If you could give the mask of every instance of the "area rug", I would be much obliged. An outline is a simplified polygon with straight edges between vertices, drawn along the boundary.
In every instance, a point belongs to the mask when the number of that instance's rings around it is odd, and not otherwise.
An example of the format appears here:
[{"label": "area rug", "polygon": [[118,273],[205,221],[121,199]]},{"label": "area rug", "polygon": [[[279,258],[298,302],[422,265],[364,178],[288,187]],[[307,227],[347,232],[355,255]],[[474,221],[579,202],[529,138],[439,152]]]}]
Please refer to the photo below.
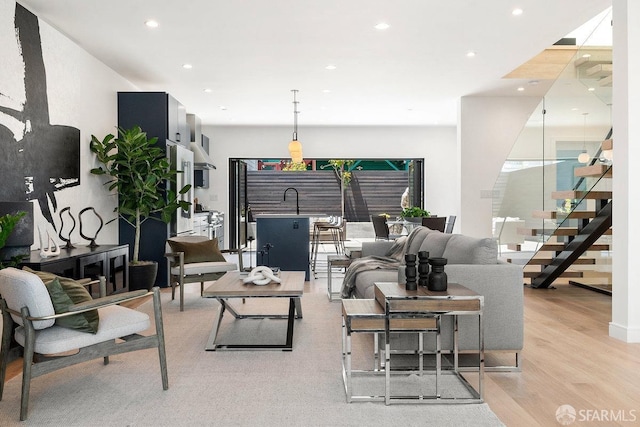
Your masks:
[{"label": "area rug", "polygon": [[[0,406],[0,426],[76,426],[368,426],[372,425],[415,426],[503,426],[487,404],[427,405],[410,404],[385,406],[383,402],[346,403],[341,370],[341,304],[329,301],[324,293],[306,292],[302,299],[303,318],[296,320],[293,351],[224,351],[206,352],[204,348],[213,322],[216,300],[200,298],[196,286],[185,293],[185,311],[180,313],[178,302],[170,300],[170,294],[162,293],[169,376],[169,391],[162,390],[157,351],[145,350],[111,357],[110,364],[105,366],[99,359],[37,378],[32,381],[28,422],[19,422],[19,410],[21,375],[7,382]],[[225,315],[219,338],[225,341],[261,339],[265,343],[284,341],[286,325],[284,320],[237,320]],[[244,304],[239,300],[231,301],[239,311],[286,313],[287,300],[253,299]],[[150,312],[151,302],[140,306],[141,311]]]}]

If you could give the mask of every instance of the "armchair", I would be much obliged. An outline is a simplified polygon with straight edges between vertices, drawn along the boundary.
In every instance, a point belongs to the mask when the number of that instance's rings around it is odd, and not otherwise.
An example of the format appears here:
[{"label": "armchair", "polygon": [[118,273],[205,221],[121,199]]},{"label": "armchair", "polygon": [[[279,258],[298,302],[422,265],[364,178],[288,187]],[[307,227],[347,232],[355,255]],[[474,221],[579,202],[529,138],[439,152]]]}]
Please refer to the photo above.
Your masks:
[{"label": "armchair", "polygon": [[[0,269],[0,306],[3,318],[2,355],[0,362],[0,401],[2,397],[12,332],[16,323],[14,335],[16,342],[24,348],[20,420],[26,420],[28,413],[28,403],[31,379],[59,369],[102,357],[106,366],[111,355],[149,348],[158,348],[163,389],[168,390],[168,379],[161,307],[159,289],[155,288],[150,292],[143,290],[118,294],[73,304],[72,297],[68,296],[69,305],[57,313],[50,292],[40,278],[34,273],[13,268]],[[86,332],[68,327],[60,326],[55,322],[97,310],[99,322],[96,333]],[[135,310],[119,306],[117,304],[153,295],[155,334],[144,336],[137,334],[150,328],[151,322],[148,315]],[[100,291],[103,296],[106,290],[106,278],[100,277]],[[54,298],[59,308],[60,294]],[[78,350],[72,354],[67,353]]]},{"label": "armchair", "polygon": [[[211,240],[204,236],[182,236],[171,238],[167,240],[165,255],[170,262],[170,279],[172,290],[172,300],[175,300],[175,288],[179,285],[180,311],[184,311],[184,283],[200,283],[200,293],[202,297],[204,289],[204,282],[217,280],[228,271],[238,270],[237,264],[227,261],[218,249],[216,240]],[[242,253],[239,249],[238,254],[240,267],[242,270]]]}]

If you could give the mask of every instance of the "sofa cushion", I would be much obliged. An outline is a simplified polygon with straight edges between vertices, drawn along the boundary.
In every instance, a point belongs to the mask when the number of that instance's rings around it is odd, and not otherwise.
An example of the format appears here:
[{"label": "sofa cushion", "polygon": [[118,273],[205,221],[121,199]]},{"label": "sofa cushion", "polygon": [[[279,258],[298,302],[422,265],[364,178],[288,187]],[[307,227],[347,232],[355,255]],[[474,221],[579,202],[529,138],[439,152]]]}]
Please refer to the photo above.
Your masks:
[{"label": "sofa cushion", "polygon": [[429,257],[442,257],[449,239],[454,235],[448,234],[437,231],[432,231],[427,235],[419,249],[419,251],[425,251],[429,252]]},{"label": "sofa cushion", "polygon": [[491,238],[478,238],[456,234],[451,236],[447,243],[444,251],[442,257],[447,259],[449,264],[496,264],[498,252],[496,240]]},{"label": "sofa cushion", "polygon": [[425,227],[419,226],[411,232],[408,241],[409,245],[406,249],[404,253],[417,254],[426,236],[434,231]]}]

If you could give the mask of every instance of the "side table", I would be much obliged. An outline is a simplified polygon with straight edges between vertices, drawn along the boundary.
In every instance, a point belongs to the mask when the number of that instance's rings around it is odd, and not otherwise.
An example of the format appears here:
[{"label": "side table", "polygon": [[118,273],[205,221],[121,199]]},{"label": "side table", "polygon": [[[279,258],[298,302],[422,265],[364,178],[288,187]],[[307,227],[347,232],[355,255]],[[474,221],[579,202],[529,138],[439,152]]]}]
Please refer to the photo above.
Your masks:
[{"label": "side table", "polygon": [[[384,334],[387,325],[385,312],[381,305],[374,299],[342,299],[342,371],[347,403],[362,401],[385,401],[385,394],[370,393],[354,395],[353,376],[382,376],[387,369],[383,371],[380,364],[378,338],[380,334]],[[420,347],[417,353],[419,360],[419,368],[418,373],[423,374],[423,355],[422,348],[424,332],[434,332],[439,336],[439,321],[433,316],[428,315],[409,318],[402,318],[390,319],[388,327],[394,332],[419,333]],[[353,333],[372,333],[374,338],[374,361],[372,370],[360,369],[353,369],[352,362],[352,352],[351,337]]]},{"label": "side table", "polygon": [[[447,291],[435,292],[419,286],[416,291],[407,291],[404,286],[397,283],[375,283],[375,298],[378,304],[385,307],[385,404],[394,403],[483,403],[484,355],[484,342],[483,319],[484,297],[459,284],[449,283]],[[391,363],[390,333],[395,331],[392,326],[394,320],[415,318],[417,316],[434,316],[438,322],[436,357],[436,381],[435,394],[428,396],[423,395],[411,396],[392,396],[390,388],[390,380],[392,368]],[[478,359],[478,380],[477,387],[473,387],[461,373],[458,361],[458,318],[462,315],[478,316],[478,336],[479,340]],[[453,375],[467,392],[465,396],[450,395],[442,396],[440,384],[441,364],[440,333],[439,325],[441,316],[453,316],[453,357],[454,361],[452,369],[442,370],[442,373]]]},{"label": "side table", "polygon": [[349,266],[353,259],[345,255],[327,255],[327,285],[328,295],[329,301],[333,301],[334,296],[339,299],[340,291],[334,292],[332,282],[332,276],[333,268],[345,268]]}]

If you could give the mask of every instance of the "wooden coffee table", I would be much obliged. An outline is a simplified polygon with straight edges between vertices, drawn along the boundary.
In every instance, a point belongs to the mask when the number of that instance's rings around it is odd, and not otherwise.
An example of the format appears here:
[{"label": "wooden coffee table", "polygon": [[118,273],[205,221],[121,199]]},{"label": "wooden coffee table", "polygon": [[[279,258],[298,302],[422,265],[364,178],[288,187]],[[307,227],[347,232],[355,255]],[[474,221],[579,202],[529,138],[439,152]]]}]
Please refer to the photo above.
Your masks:
[{"label": "wooden coffee table", "polygon": [[[204,291],[203,296],[209,298],[216,298],[220,303],[205,350],[211,351],[222,350],[274,350],[291,351],[293,342],[294,319],[302,318],[301,303],[300,299],[303,295],[305,272],[301,271],[280,271],[281,283],[272,283],[261,286],[250,284],[245,284],[241,281],[247,275],[241,275],[239,271],[232,271],[227,273],[211,285]],[[236,319],[256,318],[287,319],[286,344],[224,344],[216,343],[217,334],[225,311],[229,311]],[[288,315],[241,314],[234,310],[227,300],[234,298],[290,298]]]}]

